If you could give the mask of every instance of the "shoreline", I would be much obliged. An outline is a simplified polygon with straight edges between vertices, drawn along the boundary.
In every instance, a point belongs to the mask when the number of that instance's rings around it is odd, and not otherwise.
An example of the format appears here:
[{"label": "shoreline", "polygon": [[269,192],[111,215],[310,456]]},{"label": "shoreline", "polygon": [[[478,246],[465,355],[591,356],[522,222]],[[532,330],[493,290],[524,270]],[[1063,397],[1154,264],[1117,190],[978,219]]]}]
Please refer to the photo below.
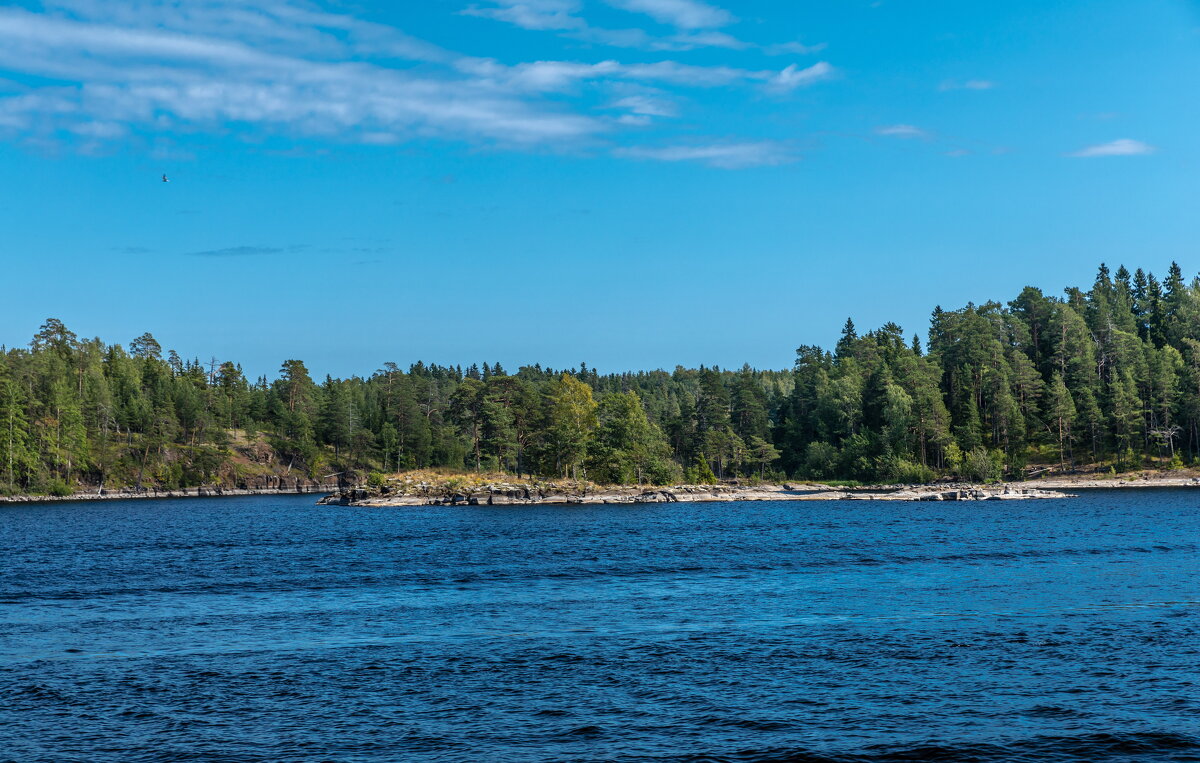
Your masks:
[{"label": "shoreline", "polygon": [[926,501],[1025,500],[1074,497],[1069,490],[1200,488],[1200,477],[1155,475],[1137,479],[1066,477],[982,485],[965,483],[918,485],[866,485],[854,487],[838,487],[817,483],[788,483],[755,486],[705,485],[683,485],[664,487],[608,486],[582,491],[554,490],[537,494],[528,486],[507,484],[451,495],[428,494],[382,495],[361,487],[342,488],[334,484],[301,483],[290,486],[252,488],[194,487],[169,490],[148,488],[138,491],[131,488],[75,493],[67,496],[27,495],[0,496],[0,504],[57,503],[123,500],[309,495],[320,496],[317,504],[363,507],[454,505],[578,505],[668,503],[842,500]]},{"label": "shoreline", "polygon": [[632,504],[686,502],[804,501],[825,500],[949,501],[1061,499],[1075,497],[1073,490],[1172,488],[1200,487],[1200,477],[1163,473],[1123,479],[1073,476],[984,485],[964,483],[923,484],[840,487],[818,483],[784,483],[754,486],[722,485],[680,485],[665,487],[635,486],[601,486],[583,482],[544,483],[492,478],[469,482],[404,475],[392,478],[380,488],[354,487],[340,490],[318,501],[322,504],[359,507],[557,505]]},{"label": "shoreline", "polygon": [[343,490],[320,499],[319,504],[357,507],[580,505],[727,502],[866,500],[893,501],[958,501],[1058,499],[1075,497],[1069,493],[1035,487],[1016,487],[1012,485],[879,486],[848,489],[839,489],[824,485],[792,485],[786,484],[748,487],[689,485],[666,487],[600,487],[580,491],[566,490],[541,490],[509,484],[483,487],[458,493],[380,494],[361,488]]},{"label": "shoreline", "polygon": [[1015,487],[1041,487],[1054,490],[1095,489],[1123,489],[1170,488],[1200,487],[1200,477],[1160,476],[1153,476],[1140,479],[1105,478],[1101,479],[1082,477],[1066,477],[1006,483]]},{"label": "shoreline", "polygon": [[318,495],[327,496],[338,493],[340,489],[337,485],[301,484],[285,487],[247,488],[197,487],[168,490],[158,489],[145,489],[138,491],[131,489],[107,490],[100,492],[80,492],[65,496],[39,495],[24,495],[0,496],[0,505],[13,504],[110,501],[123,500],[202,498],[290,495]]}]

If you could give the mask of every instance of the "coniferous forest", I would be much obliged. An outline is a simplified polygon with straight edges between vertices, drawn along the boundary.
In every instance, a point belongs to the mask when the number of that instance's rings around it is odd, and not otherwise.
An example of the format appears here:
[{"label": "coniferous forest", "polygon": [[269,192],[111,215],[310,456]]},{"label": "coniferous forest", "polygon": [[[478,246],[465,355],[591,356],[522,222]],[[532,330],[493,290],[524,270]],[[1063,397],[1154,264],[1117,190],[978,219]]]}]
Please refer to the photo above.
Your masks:
[{"label": "coniferous forest", "polygon": [[369,378],[312,379],[302,360],[284,360],[276,378],[247,379],[235,362],[185,360],[146,333],[123,346],[79,337],[56,319],[47,319],[27,348],[0,351],[0,492],[65,494],[86,487],[237,485],[265,471],[321,476],[426,468],[497,471],[549,477],[583,477],[599,483],[657,483],[739,478],[924,482],[948,475],[972,480],[1017,479],[1040,469],[1096,468],[1110,471],[1200,464],[1200,279],[1186,280],[1175,263],[1165,277],[1102,266],[1089,289],[1069,288],[1057,297],[1028,286],[1011,301],[934,310],[927,336],[907,335],[893,323],[862,333],[848,320],[835,348],[799,347],[792,371],[714,368],[603,374],[586,367],[560,371],[533,365],[510,371],[498,363],[464,368],[417,363],[404,370],[389,362]]}]

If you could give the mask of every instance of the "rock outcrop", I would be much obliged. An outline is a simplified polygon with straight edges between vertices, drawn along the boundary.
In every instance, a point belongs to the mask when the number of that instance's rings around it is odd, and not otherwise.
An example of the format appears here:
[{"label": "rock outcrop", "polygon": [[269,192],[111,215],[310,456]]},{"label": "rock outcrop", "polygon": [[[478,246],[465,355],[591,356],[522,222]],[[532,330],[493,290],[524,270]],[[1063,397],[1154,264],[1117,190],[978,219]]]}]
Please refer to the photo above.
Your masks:
[{"label": "rock outcrop", "polygon": [[473,505],[499,506],[518,505],[641,504],[680,502],[852,500],[928,501],[1024,500],[1073,497],[1066,493],[1024,487],[956,485],[858,488],[840,490],[821,485],[773,485],[751,486],[723,485],[684,485],[669,487],[604,487],[585,482],[475,483],[448,480],[444,485],[431,482],[400,484],[396,481],[374,488],[348,488],[326,497],[319,503],[350,506],[411,506],[434,505],[456,506]]}]

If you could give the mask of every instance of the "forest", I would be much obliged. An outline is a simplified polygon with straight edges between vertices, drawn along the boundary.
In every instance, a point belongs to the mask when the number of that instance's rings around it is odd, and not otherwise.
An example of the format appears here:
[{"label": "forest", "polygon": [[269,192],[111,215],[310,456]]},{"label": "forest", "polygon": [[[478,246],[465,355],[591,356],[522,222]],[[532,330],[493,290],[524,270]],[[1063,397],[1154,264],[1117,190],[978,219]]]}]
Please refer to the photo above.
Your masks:
[{"label": "forest", "polygon": [[1010,301],[934,310],[925,342],[892,323],[861,334],[849,319],[833,349],[802,345],[790,371],[706,367],[602,374],[584,365],[566,371],[526,365],[511,373],[499,363],[459,366],[385,364],[370,377],[314,380],[301,359],[284,360],[275,378],[248,379],[234,361],[183,359],[146,332],[124,346],[79,337],[56,319],[47,319],[27,348],[0,348],[0,493],[61,495],[96,486],[173,488],[213,484],[239,486],[259,473],[360,474],[427,468],[581,478],[604,484],[660,484],[730,480],[796,480],[916,483],[949,476],[977,481],[1021,478],[1043,470],[1093,469],[1112,473],[1145,468],[1179,468],[1200,464],[1200,278],[1188,281],[1174,262],[1162,281],[1149,272],[1101,267],[1090,289],[1068,288],[1058,297],[1029,286]]}]

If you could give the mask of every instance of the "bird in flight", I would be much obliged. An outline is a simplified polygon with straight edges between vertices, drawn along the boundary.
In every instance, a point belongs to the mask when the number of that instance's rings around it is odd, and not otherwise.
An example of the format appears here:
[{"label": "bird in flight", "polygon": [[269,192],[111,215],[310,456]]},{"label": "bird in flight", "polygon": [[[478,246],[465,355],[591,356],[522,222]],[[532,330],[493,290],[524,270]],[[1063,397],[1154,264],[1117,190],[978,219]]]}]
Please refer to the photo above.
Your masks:
[{"label": "bird in flight", "polygon": [[162,178],[162,183],[166,183],[170,182],[167,175],[163,173]]}]

